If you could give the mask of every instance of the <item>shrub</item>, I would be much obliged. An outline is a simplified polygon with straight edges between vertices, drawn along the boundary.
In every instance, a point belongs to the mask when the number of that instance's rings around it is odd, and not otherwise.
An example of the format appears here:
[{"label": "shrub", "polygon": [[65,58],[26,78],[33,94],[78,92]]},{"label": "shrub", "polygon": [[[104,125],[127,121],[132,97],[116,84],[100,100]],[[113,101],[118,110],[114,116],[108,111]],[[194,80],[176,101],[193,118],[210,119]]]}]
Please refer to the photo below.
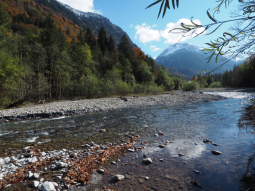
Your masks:
[{"label": "shrub", "polygon": [[222,86],[221,82],[214,82],[209,86],[212,88],[217,88],[222,87]]},{"label": "shrub", "polygon": [[190,91],[199,89],[199,84],[196,82],[186,82],[183,84],[183,88],[181,88],[185,91]]}]

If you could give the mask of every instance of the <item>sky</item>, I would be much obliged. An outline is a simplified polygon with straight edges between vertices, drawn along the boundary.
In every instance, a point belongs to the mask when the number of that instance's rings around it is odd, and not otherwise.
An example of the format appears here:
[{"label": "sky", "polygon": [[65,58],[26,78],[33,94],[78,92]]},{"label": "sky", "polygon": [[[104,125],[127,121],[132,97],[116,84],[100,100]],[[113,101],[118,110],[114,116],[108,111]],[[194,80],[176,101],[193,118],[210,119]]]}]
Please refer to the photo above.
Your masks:
[{"label": "sky", "polygon": [[[160,3],[146,10],[147,6],[156,1],[157,0],[58,0],[61,2],[67,4],[76,9],[86,12],[91,12],[100,14],[105,17],[107,17],[111,22],[124,30],[135,44],[142,49],[145,53],[154,58],[158,56],[168,47],[178,42],[182,36],[180,33],[169,33],[170,30],[174,28],[179,27],[181,23],[189,24],[191,17],[196,24],[208,24],[213,22],[208,17],[206,11],[209,9],[213,9],[217,4],[216,0],[198,0],[194,1],[188,0],[180,0],[179,9],[172,9],[168,10],[164,18],[160,17],[157,19]],[[215,33],[208,35],[211,31],[206,31],[204,34],[194,38],[190,35],[184,38],[179,42],[188,43],[204,48],[209,47],[205,44],[221,36],[225,32],[229,32],[230,24],[226,24],[219,28]],[[234,0],[226,9],[224,5],[219,14],[215,14],[215,18],[218,20],[226,20],[231,18],[231,14],[237,10],[238,1]],[[200,30],[195,32],[201,32]]]}]

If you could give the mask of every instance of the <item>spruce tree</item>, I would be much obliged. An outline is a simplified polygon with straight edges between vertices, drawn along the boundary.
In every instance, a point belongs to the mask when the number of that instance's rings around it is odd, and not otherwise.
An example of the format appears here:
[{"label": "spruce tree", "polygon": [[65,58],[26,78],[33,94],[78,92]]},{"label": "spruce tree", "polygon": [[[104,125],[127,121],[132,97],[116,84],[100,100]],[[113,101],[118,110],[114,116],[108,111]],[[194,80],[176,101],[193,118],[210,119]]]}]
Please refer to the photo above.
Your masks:
[{"label": "spruce tree", "polygon": [[89,45],[91,50],[93,50],[95,48],[97,41],[96,43],[96,39],[92,32],[90,28],[88,27],[86,31],[85,38],[85,42]]},{"label": "spruce tree", "polygon": [[100,31],[99,32],[98,39],[98,43],[103,54],[105,54],[105,53],[107,49],[107,43],[108,45],[107,39],[107,35],[105,30],[104,27],[101,27]]},{"label": "spruce tree", "polygon": [[78,35],[79,44],[80,46],[84,46],[85,45],[85,41],[84,32],[81,28]]},{"label": "spruce tree", "polygon": [[116,51],[114,40],[112,36],[110,35],[109,39],[108,40],[107,47],[109,52],[112,54]]},{"label": "spruce tree", "polygon": [[131,61],[132,59],[132,48],[128,39],[126,35],[123,35],[123,36],[119,45],[118,46],[118,51],[123,54],[125,54],[123,55]]}]

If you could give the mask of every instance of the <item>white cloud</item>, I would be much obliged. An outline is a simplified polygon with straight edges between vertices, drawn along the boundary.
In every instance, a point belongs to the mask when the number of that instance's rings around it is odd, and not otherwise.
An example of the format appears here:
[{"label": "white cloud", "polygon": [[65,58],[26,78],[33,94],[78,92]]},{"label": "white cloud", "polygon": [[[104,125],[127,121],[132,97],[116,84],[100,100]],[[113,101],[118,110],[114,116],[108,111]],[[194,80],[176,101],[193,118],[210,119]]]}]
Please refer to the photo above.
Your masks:
[{"label": "white cloud", "polygon": [[[141,26],[137,25],[138,26],[135,26],[136,31],[137,30],[135,35],[135,39],[137,39],[138,38],[140,42],[145,43],[143,44],[153,41],[160,41],[160,32],[157,30],[155,30],[151,29],[151,26],[147,26],[144,22]],[[139,35],[139,39],[138,37]]]},{"label": "white cloud", "polygon": [[152,52],[157,52],[155,51],[161,50],[161,48],[157,48],[156,46],[150,46],[150,48]]},{"label": "white cloud", "polygon": [[154,61],[157,57],[153,57]]},{"label": "white cloud", "polygon": [[102,14],[99,10],[95,10],[94,6],[94,2],[93,1],[95,0],[57,0],[72,7],[75,9],[85,12],[90,12],[95,13]]},{"label": "white cloud", "polygon": [[[176,43],[180,40],[180,42],[186,41],[191,38],[195,37],[195,35],[200,33],[204,31],[204,28],[201,28],[194,31],[194,30],[187,33],[186,34],[179,30],[173,31],[170,34],[169,31],[175,28],[182,28],[181,25],[181,23],[183,23],[187,25],[192,25],[191,21],[188,19],[181,19],[176,23],[168,23],[165,29],[166,30],[160,31],[161,38],[162,37],[166,39],[166,40],[163,42],[167,44]],[[194,19],[193,22],[199,25],[201,25],[201,23],[198,19]]]},{"label": "white cloud", "polygon": [[132,28],[133,26],[133,24],[132,24],[128,27]]},{"label": "white cloud", "polygon": [[[145,43],[143,44],[153,41],[160,41],[162,37],[163,38],[165,39],[164,43],[168,44],[186,41],[189,39],[194,37],[195,35],[200,33],[204,31],[204,28],[197,29],[196,31],[189,31],[191,32],[185,34],[181,31],[177,31],[177,30],[170,33],[168,32],[171,30],[175,28],[181,28],[181,23],[183,23],[187,25],[192,25],[191,21],[188,19],[182,18],[184,19],[180,19],[177,23],[168,23],[165,28],[166,29],[158,31],[160,30],[151,29],[154,27],[158,27],[155,24],[151,26],[146,25],[146,22],[141,25],[134,26],[137,31],[136,31],[135,35],[135,39],[137,39],[138,38],[140,42]],[[199,25],[201,25],[201,23],[198,19],[194,19],[193,22]]]}]

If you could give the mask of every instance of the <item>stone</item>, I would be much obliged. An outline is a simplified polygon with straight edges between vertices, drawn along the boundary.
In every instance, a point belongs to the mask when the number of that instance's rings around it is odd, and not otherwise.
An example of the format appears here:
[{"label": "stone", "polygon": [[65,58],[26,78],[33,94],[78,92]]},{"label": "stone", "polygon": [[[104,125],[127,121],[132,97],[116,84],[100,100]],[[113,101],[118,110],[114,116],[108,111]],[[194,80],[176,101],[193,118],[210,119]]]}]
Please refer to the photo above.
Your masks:
[{"label": "stone", "polygon": [[149,177],[145,177],[145,180],[149,180]]},{"label": "stone", "polygon": [[0,165],[4,165],[5,163],[4,159],[2,158],[0,158]]},{"label": "stone", "polygon": [[160,136],[158,134],[154,134],[154,136]]},{"label": "stone", "polygon": [[56,163],[57,167],[60,168],[64,168],[68,167],[68,164],[63,162],[60,162]]},{"label": "stone", "polygon": [[33,173],[33,174],[32,178],[35,179],[39,178],[40,175],[37,173]]},{"label": "stone", "polygon": [[116,164],[116,162],[114,161],[112,161],[111,164]]},{"label": "stone", "polygon": [[54,184],[51,182],[45,181],[47,182],[44,182],[41,186],[42,191],[56,191]]},{"label": "stone", "polygon": [[160,145],[157,147],[164,148],[165,148],[165,145]]},{"label": "stone", "polygon": [[33,181],[30,185],[30,187],[35,188],[37,188],[39,186],[40,182],[38,181]]},{"label": "stone", "polygon": [[181,153],[177,154],[180,156],[184,156],[186,154]]},{"label": "stone", "polygon": [[56,176],[56,180],[61,180],[62,178],[62,176]]},{"label": "stone", "polygon": [[159,132],[158,135],[163,136],[165,134],[163,132]]},{"label": "stone", "polygon": [[142,162],[145,164],[151,164],[152,163],[152,159],[150,158],[145,158],[147,159],[143,159]]},{"label": "stone", "polygon": [[94,142],[93,141],[89,143],[90,146],[94,146]]},{"label": "stone", "polygon": [[198,145],[198,143],[193,143],[196,145]]},{"label": "stone", "polygon": [[99,132],[105,132],[107,130],[105,129],[100,129]]},{"label": "stone", "polygon": [[220,155],[222,153],[220,151],[212,150],[212,152],[211,150],[212,154],[216,155]]},{"label": "stone", "polygon": [[31,157],[33,158],[29,158],[27,159],[28,163],[34,163],[38,161],[36,157]]},{"label": "stone", "polygon": [[195,170],[193,171],[197,174],[201,174],[201,172],[197,170]]},{"label": "stone", "polygon": [[97,172],[101,174],[103,174],[105,172],[104,169],[98,169]]},{"label": "stone", "polygon": [[135,150],[133,149],[128,149],[129,152],[135,152]]},{"label": "stone", "polygon": [[113,181],[117,182],[118,181],[124,180],[125,176],[124,175],[120,175],[118,174],[113,177]]},{"label": "stone", "polygon": [[160,162],[164,162],[164,159],[160,159]]},{"label": "stone", "polygon": [[215,143],[211,143],[213,144],[212,145],[217,146],[219,145]]}]

